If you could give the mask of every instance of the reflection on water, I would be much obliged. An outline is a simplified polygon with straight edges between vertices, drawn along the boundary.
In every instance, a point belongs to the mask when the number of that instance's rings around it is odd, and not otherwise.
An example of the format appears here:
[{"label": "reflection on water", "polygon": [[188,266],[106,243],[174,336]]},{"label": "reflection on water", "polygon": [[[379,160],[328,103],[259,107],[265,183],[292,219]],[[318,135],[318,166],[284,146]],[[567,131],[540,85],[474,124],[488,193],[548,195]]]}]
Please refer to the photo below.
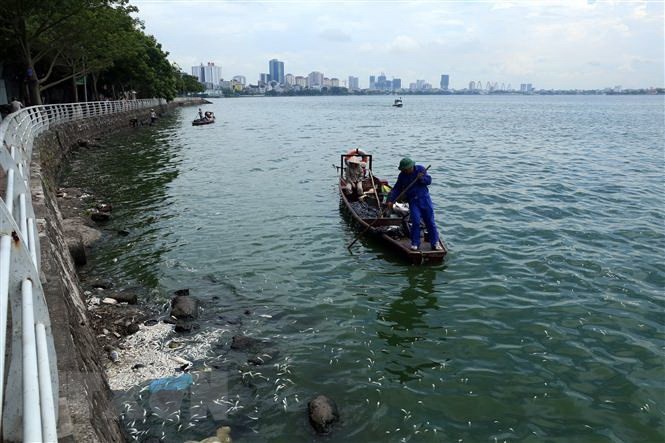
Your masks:
[{"label": "reflection on water", "polygon": [[[381,324],[385,325],[386,330],[381,328],[377,329],[377,336],[385,341],[388,346],[395,348],[386,371],[398,378],[401,383],[411,380],[419,379],[419,370],[433,367],[432,361],[426,358],[420,358],[411,351],[411,344],[421,340],[426,340],[428,336],[440,333],[441,326],[428,322],[428,311],[439,309],[438,302],[434,289],[435,276],[439,270],[428,268],[407,271],[405,285],[398,298],[388,304],[385,309],[378,310],[377,317]],[[442,355],[445,349],[441,349]]]},{"label": "reflection on water", "polygon": [[[223,375],[235,407],[223,419],[207,413],[185,432],[173,423],[148,423],[144,431],[159,438],[168,429],[168,441],[201,440],[228,424],[238,441],[315,441],[305,415],[307,400],[322,392],[336,399],[343,419],[328,441],[663,441],[663,307],[665,232],[662,139],[665,132],[662,97],[412,97],[407,106],[397,111],[385,97],[329,97],[219,100],[205,107],[219,117],[214,125],[191,127],[192,109],[179,109],[157,126],[114,137],[103,150],[82,151],[74,161],[70,184],[88,187],[114,205],[113,218],[86,272],[153,288],[147,303],[162,304],[174,290],[186,287],[202,301],[201,332],[225,331],[206,358],[195,362],[193,376]],[[451,251],[442,267],[410,267],[376,241],[361,239],[351,255],[346,248],[356,234],[339,212],[335,163],[350,147],[364,147],[374,155],[375,174],[394,182],[396,161],[406,155],[431,166],[437,222]],[[231,335],[246,334],[268,342],[275,362],[257,367],[247,362],[254,355],[229,349]],[[137,401],[135,391],[119,395],[118,403]]]}]

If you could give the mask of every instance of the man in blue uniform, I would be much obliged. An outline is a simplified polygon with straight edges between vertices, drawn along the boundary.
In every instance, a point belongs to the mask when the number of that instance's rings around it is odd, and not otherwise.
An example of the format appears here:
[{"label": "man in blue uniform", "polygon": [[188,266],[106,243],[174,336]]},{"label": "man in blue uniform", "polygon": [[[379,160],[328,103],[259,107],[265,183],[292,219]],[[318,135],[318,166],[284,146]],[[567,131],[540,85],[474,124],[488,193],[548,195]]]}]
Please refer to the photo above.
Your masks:
[{"label": "man in blue uniform", "polygon": [[424,221],[428,231],[432,250],[441,250],[443,249],[439,241],[439,237],[434,218],[433,206],[427,186],[431,184],[432,180],[431,176],[427,174],[427,170],[423,166],[417,165],[411,158],[403,158],[400,162],[399,167],[400,173],[394,186],[387,198],[386,206],[391,210],[394,202],[394,201],[409,185],[415,181],[415,184],[407,191],[405,196],[409,204],[410,217],[412,222],[411,233],[411,250],[419,250],[421,240],[420,236],[421,230],[420,225],[421,219]]}]

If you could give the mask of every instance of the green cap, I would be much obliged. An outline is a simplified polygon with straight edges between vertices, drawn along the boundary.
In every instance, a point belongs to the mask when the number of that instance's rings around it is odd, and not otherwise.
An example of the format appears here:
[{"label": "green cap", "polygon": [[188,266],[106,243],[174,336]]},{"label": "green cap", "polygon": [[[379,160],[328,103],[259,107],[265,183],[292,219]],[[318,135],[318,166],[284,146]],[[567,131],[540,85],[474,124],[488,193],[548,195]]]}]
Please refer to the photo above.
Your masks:
[{"label": "green cap", "polygon": [[407,157],[401,159],[398,169],[401,171],[415,166],[415,162],[411,159]]}]

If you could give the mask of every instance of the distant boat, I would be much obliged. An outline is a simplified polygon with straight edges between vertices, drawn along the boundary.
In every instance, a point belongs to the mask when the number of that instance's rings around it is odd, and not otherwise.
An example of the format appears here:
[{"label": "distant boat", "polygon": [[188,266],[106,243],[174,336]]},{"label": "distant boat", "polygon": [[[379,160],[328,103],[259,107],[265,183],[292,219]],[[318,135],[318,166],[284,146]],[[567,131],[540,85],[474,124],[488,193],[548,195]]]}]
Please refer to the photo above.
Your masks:
[{"label": "distant boat", "polygon": [[397,107],[401,108],[403,105],[402,99],[400,98],[396,99],[395,98],[393,105],[391,106],[396,107]]},{"label": "distant boat", "polygon": [[203,118],[196,119],[192,121],[192,125],[195,126],[211,124],[215,122],[215,117],[213,112],[209,111],[207,111],[204,116]]}]

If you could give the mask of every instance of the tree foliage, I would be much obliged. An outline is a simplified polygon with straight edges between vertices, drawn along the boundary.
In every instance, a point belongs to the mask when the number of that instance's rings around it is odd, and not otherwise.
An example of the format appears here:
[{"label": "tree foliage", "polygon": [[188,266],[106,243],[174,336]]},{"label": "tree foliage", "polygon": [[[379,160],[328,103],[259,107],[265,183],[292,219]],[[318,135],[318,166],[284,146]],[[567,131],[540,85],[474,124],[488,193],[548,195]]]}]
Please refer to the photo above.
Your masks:
[{"label": "tree foliage", "polygon": [[30,92],[29,103],[40,104],[42,93],[51,88],[72,88],[76,97],[76,80],[85,77],[95,97],[99,86],[105,90],[107,95],[120,96],[122,92],[135,91],[138,97],[162,97],[171,100],[179,89],[184,90],[192,86],[189,81],[181,89],[182,75],[167,59],[168,54],[153,36],[146,35],[141,22],[131,15],[138,11],[125,0],[1,0],[0,7],[0,39],[5,55],[14,59],[21,76],[28,84]]}]

